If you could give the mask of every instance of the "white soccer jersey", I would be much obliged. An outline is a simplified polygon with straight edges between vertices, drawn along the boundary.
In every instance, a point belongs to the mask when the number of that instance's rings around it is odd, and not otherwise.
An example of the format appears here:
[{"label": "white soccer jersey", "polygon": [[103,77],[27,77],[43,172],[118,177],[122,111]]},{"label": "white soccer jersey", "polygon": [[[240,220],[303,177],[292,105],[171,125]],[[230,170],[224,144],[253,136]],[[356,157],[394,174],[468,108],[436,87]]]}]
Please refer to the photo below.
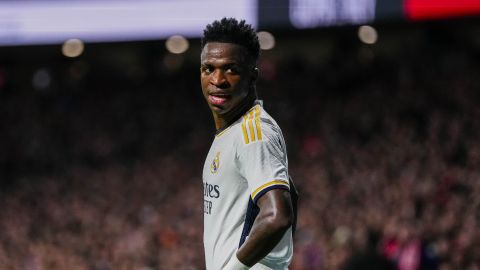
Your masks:
[{"label": "white soccer jersey", "polygon": [[[204,241],[206,265],[207,270],[220,270],[236,252],[248,236],[259,209],[256,205],[257,200],[268,191],[276,188],[289,189],[288,161],[285,143],[280,128],[271,116],[264,111],[260,104],[256,104],[234,123],[216,135],[209,152],[203,170],[204,200]],[[252,269],[262,266],[266,266],[272,269],[287,269],[293,255],[292,232],[290,228],[275,248]]]}]

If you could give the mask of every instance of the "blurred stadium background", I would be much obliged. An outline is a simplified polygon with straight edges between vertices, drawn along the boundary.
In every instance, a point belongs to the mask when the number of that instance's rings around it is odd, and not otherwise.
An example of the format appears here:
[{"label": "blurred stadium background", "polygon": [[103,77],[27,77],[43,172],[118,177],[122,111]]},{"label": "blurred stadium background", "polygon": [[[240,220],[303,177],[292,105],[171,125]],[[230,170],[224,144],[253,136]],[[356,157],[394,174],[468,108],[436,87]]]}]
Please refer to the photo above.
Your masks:
[{"label": "blurred stadium background", "polygon": [[2,1],[0,8],[0,269],[99,269],[203,269],[201,169],[214,132],[211,116],[202,98],[199,82],[199,38],[204,25],[224,16],[244,18],[261,31],[262,45],[258,90],[266,108],[279,122],[286,137],[291,173],[301,193],[300,210],[292,269],[381,269],[381,262],[389,262],[398,270],[436,269],[440,270],[457,269],[478,270],[480,263],[480,50],[480,1],[476,0],[292,0],[172,1],[46,1]]}]

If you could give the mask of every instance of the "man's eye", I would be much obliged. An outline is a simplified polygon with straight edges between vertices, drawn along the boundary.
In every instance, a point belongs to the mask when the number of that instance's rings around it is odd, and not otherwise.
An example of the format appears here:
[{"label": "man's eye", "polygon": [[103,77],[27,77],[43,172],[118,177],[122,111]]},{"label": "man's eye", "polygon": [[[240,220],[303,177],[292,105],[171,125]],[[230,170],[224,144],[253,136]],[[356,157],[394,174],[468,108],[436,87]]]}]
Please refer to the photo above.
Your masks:
[{"label": "man's eye", "polygon": [[229,68],[225,71],[228,73],[233,74],[238,74],[239,72],[239,70],[235,68]]},{"label": "man's eye", "polygon": [[205,73],[209,74],[213,72],[213,69],[210,67],[202,67],[202,71]]}]

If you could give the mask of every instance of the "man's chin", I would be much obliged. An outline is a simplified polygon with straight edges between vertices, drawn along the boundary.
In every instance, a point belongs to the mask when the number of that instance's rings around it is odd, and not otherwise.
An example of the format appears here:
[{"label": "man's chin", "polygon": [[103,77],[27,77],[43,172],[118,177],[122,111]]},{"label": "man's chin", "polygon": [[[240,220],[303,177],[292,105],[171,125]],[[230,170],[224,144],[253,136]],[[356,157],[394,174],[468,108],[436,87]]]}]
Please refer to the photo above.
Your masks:
[{"label": "man's chin", "polygon": [[218,115],[222,115],[227,114],[230,110],[225,106],[218,105],[214,105],[210,104],[210,108],[212,111],[213,112]]}]

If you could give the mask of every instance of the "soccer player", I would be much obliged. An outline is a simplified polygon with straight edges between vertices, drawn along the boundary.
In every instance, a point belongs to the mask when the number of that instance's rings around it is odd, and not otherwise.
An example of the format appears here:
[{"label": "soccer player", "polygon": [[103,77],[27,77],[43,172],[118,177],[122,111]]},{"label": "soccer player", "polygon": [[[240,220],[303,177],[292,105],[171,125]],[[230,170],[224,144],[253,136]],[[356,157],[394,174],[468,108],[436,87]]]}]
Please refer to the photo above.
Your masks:
[{"label": "soccer player", "polygon": [[201,43],[201,85],[204,96],[212,113],[217,132],[206,159],[203,171],[204,199],[204,241],[206,265],[207,270],[274,269],[288,269],[293,254],[292,229],[296,215],[293,210],[292,201],[294,187],[289,177],[286,147],[282,133],[276,122],[263,108],[257,97],[255,84],[259,73],[257,66],[259,54],[259,43],[257,35],[250,25],[232,18],[224,18],[206,26]]}]

